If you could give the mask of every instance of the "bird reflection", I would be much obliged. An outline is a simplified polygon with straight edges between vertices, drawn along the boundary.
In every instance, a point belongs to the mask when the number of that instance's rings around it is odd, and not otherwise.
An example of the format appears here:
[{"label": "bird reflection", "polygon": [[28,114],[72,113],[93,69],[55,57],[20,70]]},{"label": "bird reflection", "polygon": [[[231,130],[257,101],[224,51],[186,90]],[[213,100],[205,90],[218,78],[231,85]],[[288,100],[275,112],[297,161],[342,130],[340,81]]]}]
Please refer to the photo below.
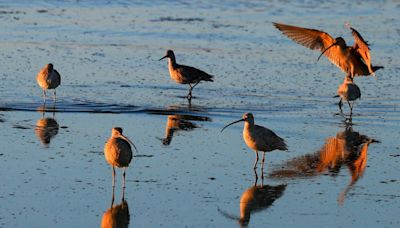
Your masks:
[{"label": "bird reflection", "polygon": [[348,167],[351,177],[351,181],[345,189],[340,195],[338,199],[339,203],[343,203],[347,193],[363,174],[365,170],[367,159],[368,148],[371,143],[379,142],[379,141],[372,139],[353,130],[351,125],[346,125],[346,129],[342,132],[338,132],[335,137],[327,138],[323,147],[318,151],[314,153],[301,156],[290,160],[281,166],[283,168],[276,169],[271,173],[270,177],[275,178],[293,178],[312,177],[327,173],[333,176],[337,176],[342,166],[344,165]]},{"label": "bird reflection", "polygon": [[38,107],[38,111],[42,112],[42,118],[40,119],[36,122],[35,133],[38,138],[42,143],[43,145],[47,146],[49,145],[52,138],[58,134],[59,129],[59,125],[57,121],[55,119],[55,113],[53,108],[53,113],[52,117],[45,117],[46,109],[45,105]]},{"label": "bird reflection", "polygon": [[198,125],[193,122],[194,121],[211,121],[211,118],[207,117],[190,115],[184,115],[177,114],[173,115],[168,115],[168,117],[165,130],[165,136],[162,140],[163,145],[170,145],[171,142],[175,132],[182,131],[190,131],[194,129],[199,127]]},{"label": "bird reflection", "polygon": [[123,188],[121,203],[117,205],[114,205],[114,190],[115,188],[113,186],[112,195],[112,199],[110,208],[105,212],[104,213],[102,217],[101,226],[103,228],[126,228],[129,226],[130,216],[128,204],[126,200],[124,198],[124,194],[125,188]]},{"label": "bird reflection", "polygon": [[229,218],[237,220],[241,226],[247,226],[250,220],[251,214],[264,210],[270,207],[274,202],[276,200],[282,196],[285,190],[287,185],[285,184],[273,186],[271,185],[264,185],[263,179],[261,185],[257,185],[258,177],[257,172],[258,171],[254,170],[255,176],[255,180],[254,184],[243,192],[240,199],[240,216],[239,218],[235,216],[219,210],[223,215]]}]

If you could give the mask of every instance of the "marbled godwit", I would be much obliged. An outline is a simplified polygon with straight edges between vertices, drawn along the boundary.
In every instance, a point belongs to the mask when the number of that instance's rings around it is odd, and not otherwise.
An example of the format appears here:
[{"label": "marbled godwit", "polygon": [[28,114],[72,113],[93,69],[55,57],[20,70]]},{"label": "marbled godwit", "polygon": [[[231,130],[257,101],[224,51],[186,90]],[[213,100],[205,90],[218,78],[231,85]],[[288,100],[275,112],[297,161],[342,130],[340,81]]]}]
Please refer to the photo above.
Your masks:
[{"label": "marbled godwit", "polygon": [[221,132],[230,125],[243,121],[245,122],[243,130],[243,138],[246,144],[249,148],[254,150],[256,154],[256,159],[253,167],[255,170],[259,159],[258,151],[264,151],[262,161],[262,169],[263,169],[265,157],[265,152],[270,152],[274,150],[280,150],[287,151],[287,146],[284,140],[269,129],[255,124],[253,115],[250,113],[245,113],[240,120],[235,121],[225,126],[221,131]]},{"label": "marbled godwit", "polygon": [[54,89],[54,102],[56,99],[56,88],[60,85],[61,81],[61,77],[59,73],[53,68],[53,64],[50,63],[45,65],[39,72],[37,76],[37,83],[43,90],[44,103],[46,100],[46,90],[49,89]]},{"label": "marbled godwit", "polygon": [[350,109],[350,116],[352,115],[352,111],[354,103],[354,101],[360,98],[361,96],[361,92],[358,86],[353,82],[353,78],[349,76],[346,76],[343,82],[338,88],[337,92],[339,97],[340,97],[340,100],[338,104],[341,112],[342,112],[342,100],[347,101],[348,104]]},{"label": "marbled godwit", "polygon": [[180,84],[188,84],[190,88],[188,93],[187,98],[190,101],[192,97],[192,91],[194,87],[202,81],[208,81],[213,82],[213,76],[203,71],[193,67],[183,65],[179,65],[176,61],[174,53],[172,50],[167,50],[166,55],[159,60],[161,60],[165,58],[168,58],[168,65],[170,76],[174,81]]},{"label": "marbled godwit", "polygon": [[112,128],[112,134],[105,145],[104,149],[104,153],[106,161],[112,166],[112,172],[113,170],[112,176],[113,186],[115,186],[115,166],[123,169],[123,187],[125,187],[125,175],[126,167],[128,167],[132,159],[132,152],[130,144],[137,150],[135,146],[132,141],[131,141],[126,137],[122,134],[122,128],[118,127]]},{"label": "marbled godwit", "polygon": [[335,39],[327,33],[318,30],[299,27],[277,23],[273,23],[275,27],[281,31],[282,33],[296,42],[304,46],[313,50],[319,50],[322,52],[320,56],[323,54],[334,64],[349,76],[354,77],[354,76],[373,75],[375,71],[384,67],[381,66],[372,66],[371,61],[368,44],[354,28],[347,26],[351,29],[355,42],[354,46],[347,46],[345,41],[342,37],[338,37]]}]

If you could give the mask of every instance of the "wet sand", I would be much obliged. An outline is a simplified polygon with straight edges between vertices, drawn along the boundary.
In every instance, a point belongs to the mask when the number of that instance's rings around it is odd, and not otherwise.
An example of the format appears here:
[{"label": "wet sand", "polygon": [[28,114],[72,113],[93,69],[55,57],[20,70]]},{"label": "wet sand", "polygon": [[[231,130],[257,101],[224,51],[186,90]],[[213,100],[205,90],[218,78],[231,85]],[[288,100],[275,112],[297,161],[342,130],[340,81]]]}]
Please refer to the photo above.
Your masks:
[{"label": "wet sand", "polygon": [[[121,126],[128,137],[134,141],[139,150],[127,172],[126,203],[121,206],[119,220],[126,223],[128,211],[130,227],[239,227],[240,208],[248,208],[243,224],[258,227],[270,226],[295,227],[323,226],[328,227],[397,227],[400,222],[398,215],[400,202],[398,169],[400,156],[398,140],[400,125],[399,104],[399,33],[397,29],[399,4],[395,2],[322,3],[252,3],[244,2],[212,4],[207,2],[187,3],[133,3],[121,1],[113,4],[88,2],[32,3],[22,1],[17,3],[0,3],[0,24],[3,28],[0,44],[2,61],[0,115],[1,134],[0,169],[2,176],[0,198],[0,227],[95,227],[100,225],[110,207],[112,194],[111,169],[104,160],[103,147],[113,126]],[[342,36],[352,44],[351,33],[342,25],[348,20],[371,44],[372,63],[386,67],[377,73],[377,78],[357,78],[356,82],[362,90],[362,97],[354,107],[353,125],[345,125],[345,117],[338,115],[337,98],[333,98],[344,74],[325,59],[316,63],[318,54],[299,46],[282,35],[271,24],[272,20],[324,30],[334,36]],[[220,133],[221,127],[250,111],[255,115],[256,123],[270,128],[287,141],[289,152],[275,152],[266,154],[265,181],[258,180],[258,188],[253,188],[255,177],[252,167],[256,155],[244,144],[241,135],[243,125],[233,126]],[[169,48],[175,50],[178,63],[195,66],[216,76],[214,83],[202,83],[195,88],[191,106],[184,98],[188,88],[174,83],[168,76],[166,61],[157,61]],[[62,74],[62,83],[57,92],[58,100],[54,108],[51,101],[43,109],[41,91],[35,83],[35,75],[49,61]],[[117,170],[115,204],[121,204],[121,170]],[[354,133],[381,141],[367,146]],[[258,201],[246,200],[252,193]]]}]

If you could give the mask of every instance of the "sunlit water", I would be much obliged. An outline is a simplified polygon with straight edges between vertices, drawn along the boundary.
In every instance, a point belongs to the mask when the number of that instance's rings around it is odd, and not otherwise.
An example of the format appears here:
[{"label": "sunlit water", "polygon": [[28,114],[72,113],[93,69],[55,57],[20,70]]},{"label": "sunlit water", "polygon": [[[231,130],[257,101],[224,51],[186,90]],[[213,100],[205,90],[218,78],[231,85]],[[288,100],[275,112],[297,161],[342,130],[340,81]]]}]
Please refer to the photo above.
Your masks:
[{"label": "sunlit water", "polygon": [[[203,1],[152,1],[148,2],[64,1],[56,3],[51,1],[1,1],[0,6],[1,41],[0,116],[1,133],[0,170],[2,174],[0,192],[0,227],[98,227],[104,218],[113,219],[107,212],[111,204],[111,169],[105,162],[102,150],[113,126],[120,126],[139,148],[127,173],[126,204],[121,204],[121,172],[118,172],[114,206],[124,215],[128,213],[130,227],[233,227],[247,224],[254,227],[276,226],[297,227],[399,227],[400,198],[398,169],[399,165],[400,94],[399,63],[400,31],[398,27],[400,4],[395,1],[316,2],[312,1],[280,2],[219,1],[214,3]],[[270,24],[274,21],[324,30],[334,37],[342,35],[351,45],[353,37],[343,23],[350,22],[371,44],[372,63],[386,67],[377,73],[377,79],[369,77],[355,79],[362,92],[362,99],[355,104],[352,129],[344,123],[346,118],[338,114],[337,98],[333,98],[344,74],[325,59],[315,62],[319,54],[300,46],[283,36]],[[287,141],[289,152],[267,153],[263,182],[258,168],[258,187],[254,187],[255,175],[252,168],[255,156],[245,145],[241,137],[242,125],[232,126],[220,134],[221,127],[249,111],[254,113],[256,122],[273,130]],[[169,78],[166,61],[158,61],[168,49],[174,49],[178,63],[195,66],[215,76],[215,83],[200,83],[194,90],[191,105],[186,102],[187,86],[176,84]],[[41,92],[35,81],[37,71],[50,61],[62,75],[62,83],[57,92],[57,102],[54,107],[50,98],[43,108]],[[359,143],[354,135],[365,136],[381,141],[368,145]],[[126,216],[116,216],[121,223],[126,223]],[[244,200],[253,196],[256,200]]]}]

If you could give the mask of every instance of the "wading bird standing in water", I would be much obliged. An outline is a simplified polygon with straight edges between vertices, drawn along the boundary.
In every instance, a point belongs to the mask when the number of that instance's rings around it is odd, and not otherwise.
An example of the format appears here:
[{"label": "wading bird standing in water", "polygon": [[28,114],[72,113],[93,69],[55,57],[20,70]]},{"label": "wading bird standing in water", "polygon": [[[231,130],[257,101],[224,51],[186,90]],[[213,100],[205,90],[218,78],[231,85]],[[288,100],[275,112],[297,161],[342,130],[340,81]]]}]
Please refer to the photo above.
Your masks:
[{"label": "wading bird standing in water", "polygon": [[43,95],[44,103],[46,100],[46,90],[50,89],[54,89],[54,103],[56,100],[56,88],[60,85],[61,81],[61,77],[59,73],[53,68],[53,64],[49,63],[44,66],[39,72],[37,76],[37,82],[39,86],[43,89]]},{"label": "wading bird standing in water", "polygon": [[346,76],[343,82],[338,88],[337,92],[339,98],[340,96],[340,100],[338,104],[341,112],[343,112],[342,107],[342,100],[347,102],[349,106],[350,110],[350,117],[351,119],[354,102],[354,101],[360,98],[361,96],[361,92],[358,86],[353,82],[353,78],[349,76]]},{"label": "wading bird standing in water", "polygon": [[125,172],[131,161],[133,156],[130,144],[137,150],[135,146],[132,141],[122,134],[122,128],[118,127],[112,128],[112,134],[106,143],[104,147],[104,153],[106,161],[112,166],[112,186],[115,187],[115,167],[123,168],[123,188],[125,188]]},{"label": "wading bird standing in water", "polygon": [[[243,138],[247,146],[252,149],[256,152],[256,159],[253,168],[256,169],[259,158],[258,151],[263,151],[262,166],[262,172],[264,167],[265,152],[270,152],[274,150],[280,150],[285,151],[287,150],[287,146],[284,140],[269,129],[259,125],[255,125],[254,118],[252,113],[245,113],[240,120],[235,121],[225,126],[221,131],[221,132],[230,125],[243,121],[245,122],[243,130]],[[263,178],[263,172],[262,173]]]},{"label": "wading bird standing in water", "polygon": [[189,87],[189,92],[186,98],[190,101],[192,97],[192,91],[194,87],[202,81],[208,81],[213,82],[213,76],[203,71],[193,67],[183,65],[179,65],[176,61],[174,53],[172,50],[167,50],[166,55],[159,60],[161,60],[165,58],[168,58],[168,65],[170,76],[174,81],[180,84],[188,84],[190,88]]},{"label": "wading bird standing in water", "polygon": [[273,23],[275,27],[281,31],[285,35],[299,44],[304,46],[313,50],[318,50],[322,52],[318,59],[323,55],[324,55],[334,64],[349,76],[353,78],[356,76],[361,76],[374,75],[374,72],[382,68],[382,66],[372,66],[371,63],[370,50],[367,43],[355,29],[346,24],[346,25],[352,32],[355,42],[353,46],[347,46],[345,40],[341,37],[333,38],[327,33],[319,30],[299,27],[277,23]]}]

